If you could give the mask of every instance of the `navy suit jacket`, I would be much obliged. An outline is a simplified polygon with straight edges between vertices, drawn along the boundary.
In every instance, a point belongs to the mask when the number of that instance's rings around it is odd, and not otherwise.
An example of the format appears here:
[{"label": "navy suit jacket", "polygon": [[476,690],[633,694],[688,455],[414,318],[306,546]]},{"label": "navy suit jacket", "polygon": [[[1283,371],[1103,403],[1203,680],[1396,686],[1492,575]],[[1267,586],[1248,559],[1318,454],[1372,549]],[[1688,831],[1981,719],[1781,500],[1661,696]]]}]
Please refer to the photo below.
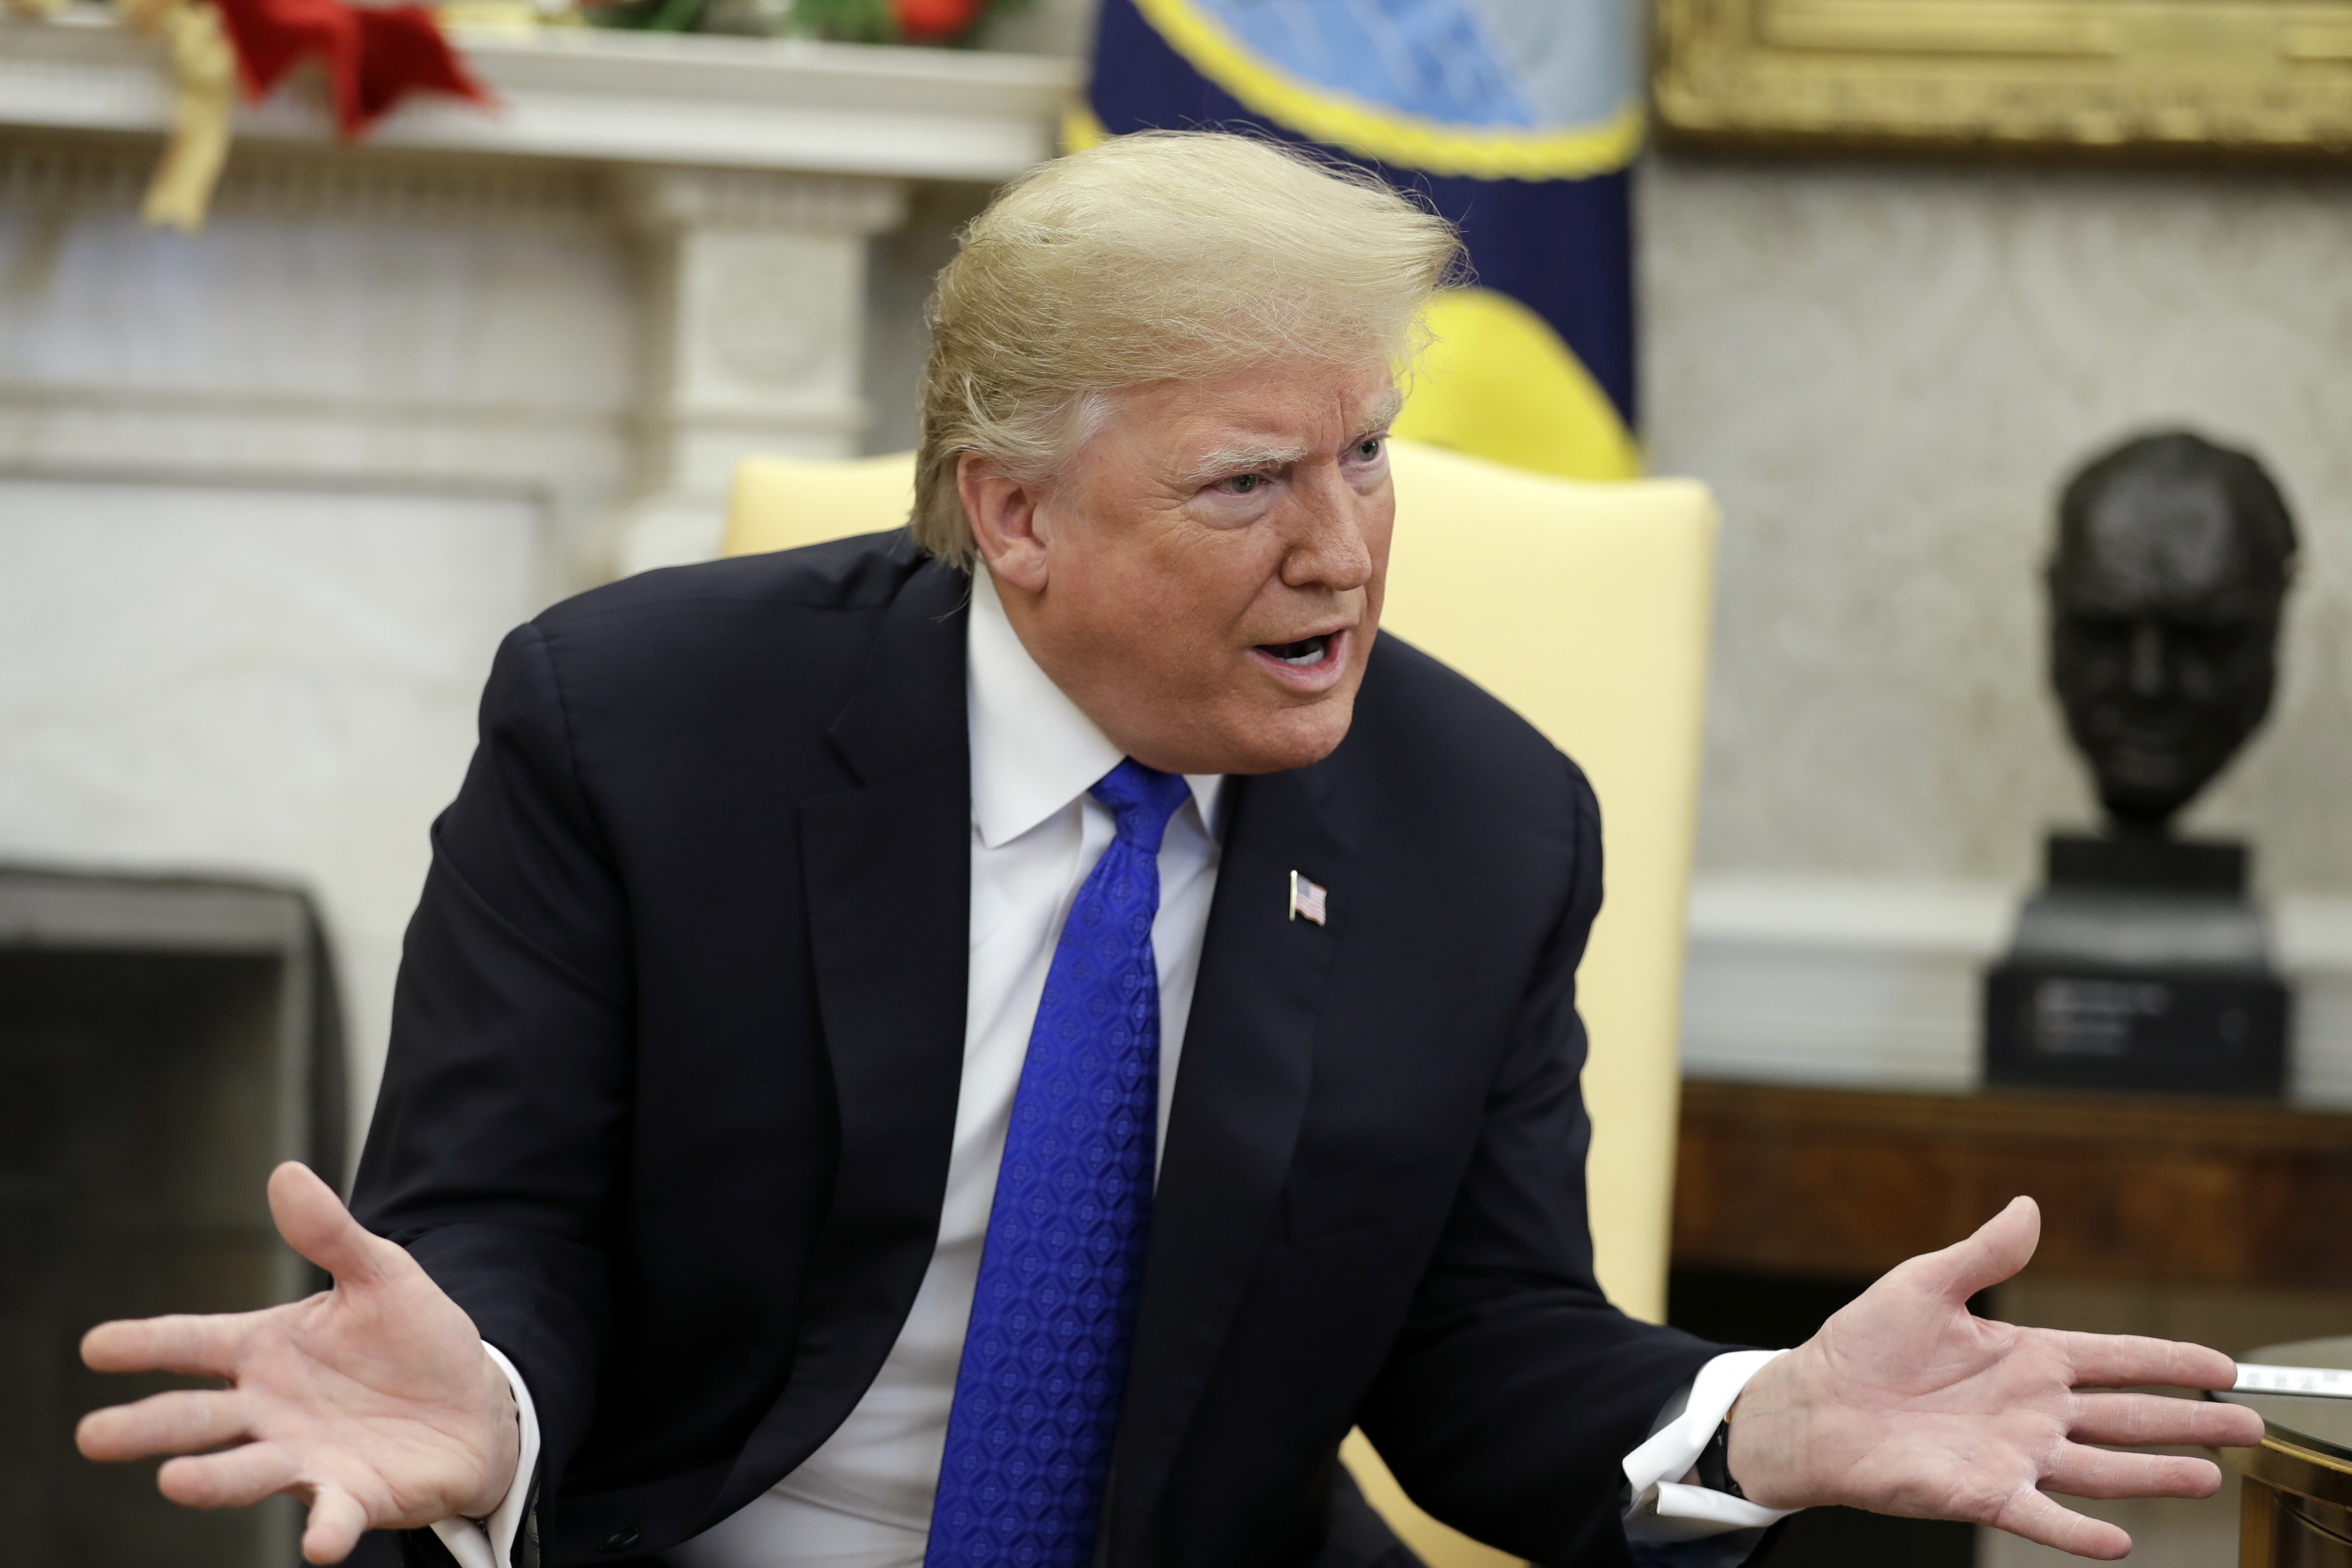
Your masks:
[{"label": "navy suit jacket", "polygon": [[[354,1196],[362,1221],[405,1246],[525,1374],[544,1434],[539,1510],[545,1562],[585,1564],[662,1551],[731,1513],[801,1463],[854,1407],[893,1344],[929,1260],[944,1188],[964,1041],[971,817],[964,662],[967,582],[890,534],[637,576],[562,603],[509,636],[495,660],[467,781],[434,829],[432,869],[406,940],[389,1061]],[[1372,649],[1349,737],[1315,766],[1228,782],[1221,867],[1170,1121],[1107,1519],[1115,1568],[1310,1563],[1324,1546],[1337,1445],[1360,1423],[1417,1500],[1480,1540],[1546,1563],[1623,1564],[1619,1461],[1717,1346],[1624,1317],[1591,1274],[1574,975],[1601,892],[1598,807],[1578,768],[1500,703],[1397,638]],[[1328,889],[1328,924],[1287,919],[1293,869]]]}]

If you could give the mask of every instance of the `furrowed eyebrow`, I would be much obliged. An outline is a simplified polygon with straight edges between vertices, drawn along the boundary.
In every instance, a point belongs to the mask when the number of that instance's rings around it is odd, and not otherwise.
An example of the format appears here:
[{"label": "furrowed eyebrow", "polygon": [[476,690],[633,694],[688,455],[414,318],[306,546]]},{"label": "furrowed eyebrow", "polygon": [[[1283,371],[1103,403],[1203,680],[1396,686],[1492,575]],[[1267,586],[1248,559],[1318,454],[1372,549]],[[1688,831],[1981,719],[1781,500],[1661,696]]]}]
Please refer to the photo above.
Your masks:
[{"label": "furrowed eyebrow", "polygon": [[1205,484],[1234,474],[1285,466],[1304,460],[1309,454],[1306,447],[1279,447],[1259,445],[1238,445],[1209,453],[1181,477],[1186,484]]},{"label": "furrowed eyebrow", "polygon": [[[1179,479],[1187,485],[1201,485],[1239,473],[1285,466],[1303,460],[1311,454],[1306,446],[1277,447],[1244,444],[1219,449],[1205,456]],[[1404,394],[1392,387],[1369,411],[1354,441],[1364,439],[1386,428],[1401,413]]]}]

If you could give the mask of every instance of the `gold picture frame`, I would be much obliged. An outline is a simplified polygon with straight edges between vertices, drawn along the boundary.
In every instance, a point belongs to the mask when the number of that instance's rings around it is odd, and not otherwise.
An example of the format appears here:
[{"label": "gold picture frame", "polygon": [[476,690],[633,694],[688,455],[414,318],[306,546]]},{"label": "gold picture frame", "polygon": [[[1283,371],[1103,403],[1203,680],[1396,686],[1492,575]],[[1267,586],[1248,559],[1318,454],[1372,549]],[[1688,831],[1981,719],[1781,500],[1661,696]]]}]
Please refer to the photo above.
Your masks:
[{"label": "gold picture frame", "polygon": [[1666,140],[1737,145],[2147,153],[2200,151],[2344,155],[2352,153],[2352,0],[1655,0],[1652,80],[1655,121]]}]

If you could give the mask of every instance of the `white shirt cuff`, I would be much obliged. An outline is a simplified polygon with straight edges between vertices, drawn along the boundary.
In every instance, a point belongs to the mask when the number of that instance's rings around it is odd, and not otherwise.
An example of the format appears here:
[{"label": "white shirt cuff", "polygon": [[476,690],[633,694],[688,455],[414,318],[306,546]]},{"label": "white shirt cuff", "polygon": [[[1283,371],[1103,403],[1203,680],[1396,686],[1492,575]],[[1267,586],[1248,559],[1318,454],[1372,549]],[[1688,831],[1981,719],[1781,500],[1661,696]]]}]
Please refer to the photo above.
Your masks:
[{"label": "white shirt cuff", "polygon": [[1656,1542],[1690,1540],[1731,1531],[1764,1528],[1798,1510],[1768,1509],[1748,1500],[1683,1482],[1744,1388],[1765,1365],[1785,1351],[1746,1351],[1720,1354],[1702,1367],[1676,1405],[1671,1402],[1661,1426],[1622,1462],[1632,1500],[1625,1520],[1630,1539]]},{"label": "white shirt cuff", "polygon": [[541,1437],[532,1401],[520,1373],[501,1352],[485,1342],[485,1352],[508,1380],[517,1405],[520,1438],[516,1469],[502,1501],[486,1521],[455,1518],[434,1523],[431,1528],[461,1568],[506,1568],[512,1561],[513,1545],[525,1521],[530,1485],[538,1463]]}]

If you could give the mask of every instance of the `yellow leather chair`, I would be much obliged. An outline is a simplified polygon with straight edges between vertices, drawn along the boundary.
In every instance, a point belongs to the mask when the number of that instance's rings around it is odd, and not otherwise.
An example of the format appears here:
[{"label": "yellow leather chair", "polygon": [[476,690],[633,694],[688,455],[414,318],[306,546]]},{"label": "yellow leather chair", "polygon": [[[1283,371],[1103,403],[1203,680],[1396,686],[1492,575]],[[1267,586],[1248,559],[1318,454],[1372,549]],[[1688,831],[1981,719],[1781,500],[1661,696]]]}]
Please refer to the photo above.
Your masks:
[{"label": "yellow leather chair", "polygon": [[[1685,900],[1695,826],[1717,510],[1705,487],[1681,479],[1591,484],[1539,477],[1435,447],[1399,440],[1391,448],[1398,511],[1382,626],[1435,655],[1508,703],[1584,766],[1602,804],[1608,895],[1580,974],[1580,1005],[1592,1039],[1582,1086],[1595,1128],[1588,1171],[1596,1263],[1602,1285],[1625,1311],[1654,1321],[1663,1318],[1678,1089],[1677,1024]],[[850,462],[751,458],[736,473],[725,550],[732,555],[788,548],[901,523],[911,504],[912,455],[900,454]],[[1370,1499],[1433,1568],[1488,1568],[1512,1561],[1451,1531],[1412,1506],[1360,1433],[1343,1452]]]}]

